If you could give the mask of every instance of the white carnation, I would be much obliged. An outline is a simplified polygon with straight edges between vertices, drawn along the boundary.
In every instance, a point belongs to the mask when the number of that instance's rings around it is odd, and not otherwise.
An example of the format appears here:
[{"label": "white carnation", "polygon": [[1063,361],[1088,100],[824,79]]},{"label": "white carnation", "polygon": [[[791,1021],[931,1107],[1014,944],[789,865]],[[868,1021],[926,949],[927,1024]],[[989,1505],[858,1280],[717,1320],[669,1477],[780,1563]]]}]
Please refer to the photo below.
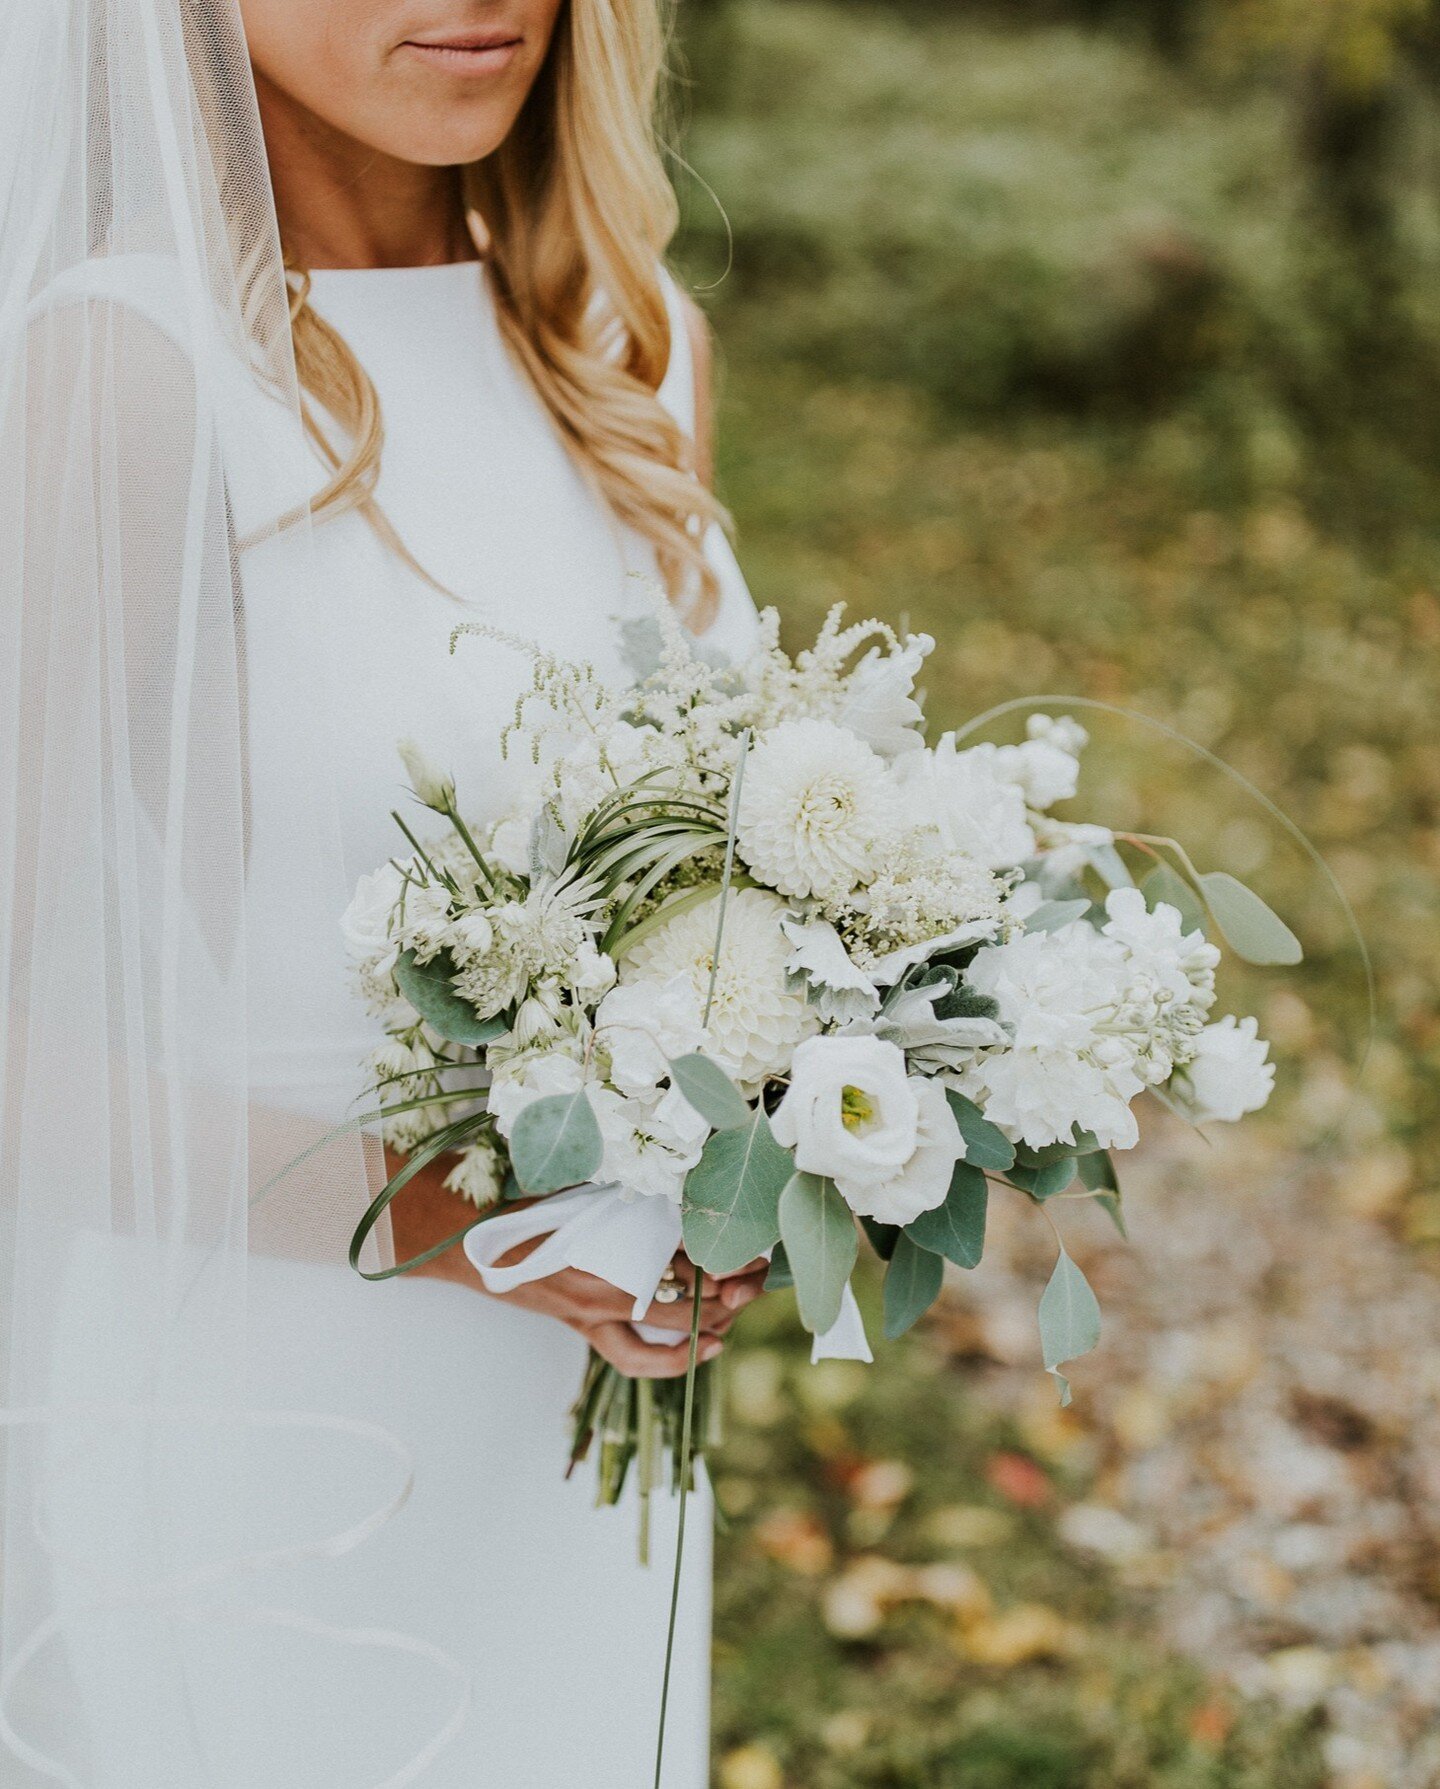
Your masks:
[{"label": "white carnation", "polygon": [[911,825],[937,828],[946,851],[961,854],[991,871],[1011,867],[1032,857],[1036,840],[1027,820],[1023,788],[997,773],[994,746],[983,745],[959,752],[952,734],[946,734],[931,751],[906,754],[895,766],[894,777],[904,815]]},{"label": "white carnation", "polygon": [[789,896],[838,898],[874,874],[877,848],[887,829],[889,798],[885,763],[868,745],[847,730],[824,721],[805,719],[784,722],[766,732],[751,748],[746,761],[737,828],[737,852],[761,881]]},{"label": "white carnation", "polygon": [[1190,1111],[1196,1122],[1233,1122],[1265,1105],[1273,1089],[1276,1068],[1267,1060],[1269,1044],[1258,1036],[1257,1019],[1228,1017],[1205,1027],[1196,1041],[1195,1052],[1183,1071],[1188,1084]]},{"label": "white carnation", "polygon": [[[787,972],[793,950],[781,927],[786,904],[765,890],[733,890],[726,904],[724,938],[704,1049],[750,1093],[768,1077],[786,1071],[796,1045],[818,1028],[818,1018],[801,991],[792,990]],[[620,985],[685,983],[702,1013],[710,984],[716,936],[718,895],[675,916],[646,938],[621,961]]]},{"label": "white carnation", "polygon": [[828,1036],[809,1039],[796,1050],[790,1087],[771,1121],[777,1142],[794,1149],[797,1169],[830,1178],[854,1212],[901,1226],[946,1199],[955,1163],[965,1155],[965,1145],[940,1083],[907,1074],[904,1053],[894,1044],[872,1036]]}]

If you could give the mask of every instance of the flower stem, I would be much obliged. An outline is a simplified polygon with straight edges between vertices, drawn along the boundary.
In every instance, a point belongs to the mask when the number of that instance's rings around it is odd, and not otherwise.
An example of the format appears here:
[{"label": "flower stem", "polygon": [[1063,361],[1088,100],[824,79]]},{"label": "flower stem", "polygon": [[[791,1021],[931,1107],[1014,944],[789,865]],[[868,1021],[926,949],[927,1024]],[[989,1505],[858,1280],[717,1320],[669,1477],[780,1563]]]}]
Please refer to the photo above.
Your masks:
[{"label": "flower stem", "polygon": [[680,1461],[681,1467],[675,1560],[670,1604],[655,1763],[654,1789],[661,1789],[667,1711],[681,1583],[691,1457],[697,1359],[705,1271],[697,1265],[695,1271],[681,1438]]}]

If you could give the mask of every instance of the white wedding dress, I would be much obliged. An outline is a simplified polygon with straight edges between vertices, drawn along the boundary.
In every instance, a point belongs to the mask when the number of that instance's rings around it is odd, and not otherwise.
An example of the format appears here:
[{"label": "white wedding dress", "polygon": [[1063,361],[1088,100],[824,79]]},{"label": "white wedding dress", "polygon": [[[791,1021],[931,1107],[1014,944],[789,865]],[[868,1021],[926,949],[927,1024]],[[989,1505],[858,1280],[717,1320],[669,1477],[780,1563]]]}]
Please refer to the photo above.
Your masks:
[{"label": "white wedding dress", "polygon": [[[318,1214],[312,1246],[257,1256],[251,1267],[252,1330],[263,1384],[286,1405],[382,1424],[414,1457],[415,1489],[406,1506],[353,1555],[276,1573],[273,1600],[296,1619],[222,1636],[199,1624],[187,1664],[188,1723],[203,1730],[226,1789],[367,1789],[403,1771],[455,1708],[456,1686],[424,1652],[435,1648],[474,1680],[470,1710],[459,1733],[414,1779],[424,1789],[638,1789],[651,1783],[675,1528],[669,1494],[657,1495],[650,1567],[638,1564],[636,1503],[597,1510],[588,1466],[566,1481],[567,1415],[584,1367],[585,1345],[567,1328],[462,1286],[412,1277],[366,1284],[347,1267],[331,1214]],[[249,742],[250,1047],[254,1098],[301,1119],[340,1111],[364,1091],[363,1059],[379,1034],[351,991],[334,908],[290,877],[293,790],[324,752],[336,786],[345,865],[351,881],[402,848],[389,810],[406,802],[394,742],[407,734],[456,777],[466,809],[482,816],[500,805],[512,770],[500,763],[498,737],[532,675],[525,653],[485,637],[449,642],[457,623],[478,620],[624,680],[623,623],[653,614],[656,585],[649,547],[618,528],[584,482],[501,340],[482,265],[318,272],[311,302],[342,333],[377,385],[386,425],[378,501],[413,555],[451,596],[417,578],[357,513],[319,523],[302,567],[289,560],[284,535],[242,557]],[[710,1505],[702,1488],[689,1523],[664,1781],[668,1789],[702,1789],[708,1780]],[[96,1782],[106,1789],[178,1789],[144,1743],[149,1674],[99,1652],[75,1667],[86,1692]],[[226,465],[238,535],[267,518],[249,504],[252,481],[272,495],[280,462],[313,491],[323,474],[260,399],[238,401],[227,423]],[[394,1466],[357,1445],[350,1473],[307,1473],[288,1513],[297,1534],[325,1534],[384,1498]],[[95,262],[55,303],[105,292],[167,329],[166,264],[137,256],[129,267]],[[296,603],[316,616],[313,642],[342,698],[323,722],[275,692],[294,687],[275,654],[294,651]],[[754,637],[754,606],[718,529],[707,543],[724,591],[706,646],[741,654]],[[693,370],[675,288],[668,286],[674,348],[660,396],[685,428],[693,427]],[[104,1275],[74,1290],[77,1350],[93,1335]],[[364,1642],[377,1613],[417,1656]],[[361,1640],[338,1648],[315,1637],[348,1625]]]}]

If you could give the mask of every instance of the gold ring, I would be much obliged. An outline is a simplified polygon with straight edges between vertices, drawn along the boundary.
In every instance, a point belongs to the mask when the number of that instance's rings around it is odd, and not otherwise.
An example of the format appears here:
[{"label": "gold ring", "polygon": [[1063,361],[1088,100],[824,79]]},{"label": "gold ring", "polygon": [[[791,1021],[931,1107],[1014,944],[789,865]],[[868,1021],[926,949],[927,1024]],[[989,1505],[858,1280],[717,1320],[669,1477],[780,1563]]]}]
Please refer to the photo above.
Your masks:
[{"label": "gold ring", "polygon": [[684,1291],[684,1286],[675,1273],[673,1267],[668,1267],[658,1283],[654,1296],[655,1302],[661,1304],[673,1304],[680,1299]]}]

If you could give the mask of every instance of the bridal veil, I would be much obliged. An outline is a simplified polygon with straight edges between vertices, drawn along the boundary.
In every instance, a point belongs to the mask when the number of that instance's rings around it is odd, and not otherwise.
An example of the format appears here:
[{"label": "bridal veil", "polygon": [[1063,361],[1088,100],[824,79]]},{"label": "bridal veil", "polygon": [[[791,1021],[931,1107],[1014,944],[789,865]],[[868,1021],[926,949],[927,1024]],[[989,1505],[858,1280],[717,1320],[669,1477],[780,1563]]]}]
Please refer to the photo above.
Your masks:
[{"label": "bridal veil", "polygon": [[[370,1604],[361,1547],[405,1498],[408,1466],[398,1442],[362,1421],[283,1406],[283,1381],[257,1335],[277,1274],[303,1259],[337,1261],[367,1193],[362,1139],[341,1110],[271,1111],[250,1086],[247,989],[264,952],[336,948],[333,918],[345,900],[333,799],[298,752],[293,769],[293,935],[258,937],[246,904],[247,733],[270,718],[247,711],[245,581],[259,563],[284,584],[296,713],[325,725],[324,619],[307,608],[305,479],[319,476],[303,451],[281,256],[250,71],[232,0],[0,0],[0,1146],[0,1434],[5,1523],[0,1548],[0,1780],[19,1789],[53,1781],[83,1789],[257,1789],[261,1781],[351,1788],[412,1782],[461,1717],[465,1687],[449,1661]],[[321,1572],[348,1573],[337,1622],[287,1592]]]}]

